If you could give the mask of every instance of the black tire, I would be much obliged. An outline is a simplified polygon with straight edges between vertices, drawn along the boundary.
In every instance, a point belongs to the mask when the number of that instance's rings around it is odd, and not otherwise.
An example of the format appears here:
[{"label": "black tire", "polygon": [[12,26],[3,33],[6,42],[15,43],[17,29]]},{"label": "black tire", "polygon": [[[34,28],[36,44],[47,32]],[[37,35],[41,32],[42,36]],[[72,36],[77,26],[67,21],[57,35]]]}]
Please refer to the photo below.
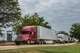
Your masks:
[{"label": "black tire", "polygon": [[42,39],[38,39],[40,40],[35,40],[34,44],[46,44],[46,42]]},{"label": "black tire", "polygon": [[39,44],[46,44],[46,42],[42,39],[40,39],[39,42]]},{"label": "black tire", "polygon": [[31,44],[31,40],[28,40],[27,43],[29,46]]},{"label": "black tire", "polygon": [[20,42],[19,41],[15,41],[16,46],[17,45],[20,45]]}]

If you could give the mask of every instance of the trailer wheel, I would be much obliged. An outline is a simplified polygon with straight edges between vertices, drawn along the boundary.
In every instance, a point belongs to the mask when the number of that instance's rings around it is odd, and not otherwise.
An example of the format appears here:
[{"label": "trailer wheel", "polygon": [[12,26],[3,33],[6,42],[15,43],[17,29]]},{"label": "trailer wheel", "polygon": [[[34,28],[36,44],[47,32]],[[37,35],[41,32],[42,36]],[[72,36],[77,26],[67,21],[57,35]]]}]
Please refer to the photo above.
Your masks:
[{"label": "trailer wheel", "polygon": [[42,43],[41,40],[37,40],[33,43],[37,44],[41,44]]},{"label": "trailer wheel", "polygon": [[56,44],[57,41],[56,40],[52,40],[52,44]]},{"label": "trailer wheel", "polygon": [[47,43],[43,40],[45,39],[40,39],[39,42],[39,44],[45,44]]},{"label": "trailer wheel", "polygon": [[40,40],[35,40],[34,44],[46,44],[46,42],[42,39],[38,39]]}]

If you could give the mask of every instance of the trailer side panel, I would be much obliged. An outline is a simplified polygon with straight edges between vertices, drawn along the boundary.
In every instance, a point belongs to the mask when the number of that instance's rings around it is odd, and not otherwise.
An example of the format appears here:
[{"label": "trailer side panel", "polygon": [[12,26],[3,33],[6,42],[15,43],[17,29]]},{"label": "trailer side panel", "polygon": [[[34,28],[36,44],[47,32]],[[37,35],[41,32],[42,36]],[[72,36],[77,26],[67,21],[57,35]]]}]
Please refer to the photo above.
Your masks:
[{"label": "trailer side panel", "polygon": [[37,26],[37,34],[39,39],[48,39],[53,40],[57,40],[57,32],[50,29],[44,28],[46,27]]}]

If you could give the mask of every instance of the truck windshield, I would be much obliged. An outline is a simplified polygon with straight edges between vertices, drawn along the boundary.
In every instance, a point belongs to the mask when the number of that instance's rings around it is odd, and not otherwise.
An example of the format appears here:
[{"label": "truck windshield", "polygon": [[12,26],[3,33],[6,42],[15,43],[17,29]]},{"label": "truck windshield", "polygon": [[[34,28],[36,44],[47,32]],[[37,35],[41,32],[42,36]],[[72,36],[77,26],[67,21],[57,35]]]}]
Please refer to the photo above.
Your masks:
[{"label": "truck windshield", "polygon": [[32,34],[32,32],[28,31],[22,31],[21,34]]}]

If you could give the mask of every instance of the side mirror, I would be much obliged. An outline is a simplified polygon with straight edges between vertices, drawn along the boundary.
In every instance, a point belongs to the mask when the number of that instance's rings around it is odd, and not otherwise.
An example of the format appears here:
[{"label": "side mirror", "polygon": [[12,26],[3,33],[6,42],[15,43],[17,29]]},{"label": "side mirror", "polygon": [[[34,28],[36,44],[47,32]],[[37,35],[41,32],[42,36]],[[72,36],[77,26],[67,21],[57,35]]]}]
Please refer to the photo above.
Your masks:
[{"label": "side mirror", "polygon": [[32,35],[34,35],[34,32],[32,32]]}]

